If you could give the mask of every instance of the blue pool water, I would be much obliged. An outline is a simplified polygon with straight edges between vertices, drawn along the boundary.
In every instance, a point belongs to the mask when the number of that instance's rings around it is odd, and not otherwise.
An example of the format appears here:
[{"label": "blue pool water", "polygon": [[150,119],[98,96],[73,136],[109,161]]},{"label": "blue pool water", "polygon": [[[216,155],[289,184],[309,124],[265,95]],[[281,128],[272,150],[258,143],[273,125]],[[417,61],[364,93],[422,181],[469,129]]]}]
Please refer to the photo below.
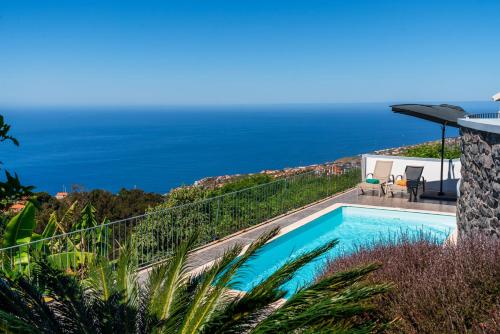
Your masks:
[{"label": "blue pool water", "polygon": [[339,239],[339,244],[327,253],[299,270],[293,279],[282,287],[291,295],[299,287],[312,281],[317,274],[320,266],[326,263],[326,261],[344,252],[352,251],[356,245],[362,245],[377,240],[399,235],[412,235],[423,232],[427,236],[444,241],[456,226],[455,216],[400,211],[343,206],[320,217],[266,244],[256,257],[247,262],[247,266],[240,270],[235,288],[242,291],[247,291],[264,279],[268,277],[286,262],[302,254],[325,244],[333,239]]}]

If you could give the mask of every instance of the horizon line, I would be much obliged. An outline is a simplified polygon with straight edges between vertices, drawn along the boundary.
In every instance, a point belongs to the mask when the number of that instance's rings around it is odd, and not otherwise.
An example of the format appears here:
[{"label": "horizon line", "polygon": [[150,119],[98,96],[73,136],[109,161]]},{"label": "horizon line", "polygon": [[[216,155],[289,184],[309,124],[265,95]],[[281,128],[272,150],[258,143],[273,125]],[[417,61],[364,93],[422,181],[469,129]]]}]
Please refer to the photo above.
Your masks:
[{"label": "horizon line", "polygon": [[149,108],[153,109],[168,108],[182,108],[217,107],[244,107],[287,106],[317,106],[340,105],[351,105],[386,104],[389,106],[393,104],[407,103],[424,104],[463,103],[494,102],[490,99],[486,100],[450,100],[446,101],[438,100],[408,100],[403,100],[372,101],[356,102],[297,102],[249,103],[193,103],[189,104],[185,103],[169,104],[38,104],[0,104],[0,109],[11,108],[16,109],[20,108],[37,109],[41,109],[52,108],[56,109],[67,108],[103,108]]}]

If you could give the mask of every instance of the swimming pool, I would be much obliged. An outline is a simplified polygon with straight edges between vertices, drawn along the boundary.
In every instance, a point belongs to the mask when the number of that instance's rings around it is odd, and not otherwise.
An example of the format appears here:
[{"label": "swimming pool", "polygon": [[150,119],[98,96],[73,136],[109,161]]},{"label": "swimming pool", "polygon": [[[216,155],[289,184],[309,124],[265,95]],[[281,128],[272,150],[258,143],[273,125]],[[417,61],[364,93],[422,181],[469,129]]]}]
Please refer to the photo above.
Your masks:
[{"label": "swimming pool", "polygon": [[242,291],[247,291],[264,279],[268,277],[286,262],[302,254],[325,244],[333,239],[338,239],[339,243],[336,247],[299,270],[292,280],[283,286],[290,296],[299,287],[312,281],[318,273],[318,268],[330,258],[337,256],[342,252],[352,251],[356,245],[361,245],[372,241],[399,235],[403,232],[407,235],[414,235],[422,232],[431,237],[444,241],[456,227],[455,216],[451,215],[384,209],[349,206],[341,206],[273,240],[264,246],[255,258],[248,261],[246,267],[239,270],[235,289]]}]

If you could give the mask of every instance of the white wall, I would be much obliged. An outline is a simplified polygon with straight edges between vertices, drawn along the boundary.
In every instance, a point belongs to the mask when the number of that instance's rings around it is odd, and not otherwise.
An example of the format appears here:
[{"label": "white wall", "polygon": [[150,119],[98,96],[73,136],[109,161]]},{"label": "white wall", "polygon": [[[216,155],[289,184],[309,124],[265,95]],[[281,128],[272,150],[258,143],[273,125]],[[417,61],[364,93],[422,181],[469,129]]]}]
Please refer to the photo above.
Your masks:
[{"label": "white wall", "polygon": [[[372,173],[374,170],[376,160],[393,161],[392,173],[395,177],[398,175],[403,175],[406,166],[424,166],[423,175],[426,181],[440,181],[440,169],[441,159],[422,158],[416,158],[397,156],[389,156],[365,154],[362,157],[362,175],[364,180],[367,173]],[[460,169],[461,171],[461,164],[460,159],[448,160],[444,159],[443,178],[445,180],[455,180],[461,178]]]}]

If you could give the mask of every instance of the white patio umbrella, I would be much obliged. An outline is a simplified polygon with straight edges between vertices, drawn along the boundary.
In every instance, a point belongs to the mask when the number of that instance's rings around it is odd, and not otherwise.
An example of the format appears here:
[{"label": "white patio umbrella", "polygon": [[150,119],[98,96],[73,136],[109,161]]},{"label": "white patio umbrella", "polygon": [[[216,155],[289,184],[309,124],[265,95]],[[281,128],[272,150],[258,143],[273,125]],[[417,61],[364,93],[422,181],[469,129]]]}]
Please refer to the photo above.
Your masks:
[{"label": "white patio umbrella", "polygon": [[500,101],[500,92],[496,94],[492,97],[493,101]]}]

